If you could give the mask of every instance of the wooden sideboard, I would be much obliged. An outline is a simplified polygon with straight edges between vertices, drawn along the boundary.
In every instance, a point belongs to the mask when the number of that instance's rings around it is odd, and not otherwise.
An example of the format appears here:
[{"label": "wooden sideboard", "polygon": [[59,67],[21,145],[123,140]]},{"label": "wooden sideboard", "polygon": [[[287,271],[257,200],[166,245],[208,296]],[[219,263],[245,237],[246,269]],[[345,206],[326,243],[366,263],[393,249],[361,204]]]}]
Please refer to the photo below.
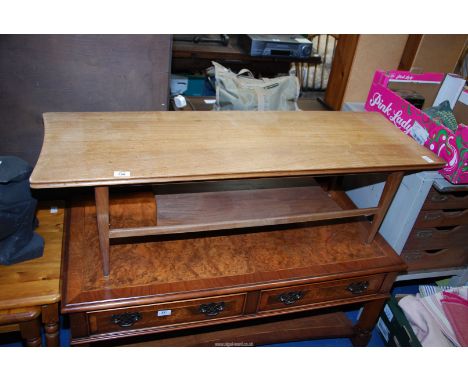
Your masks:
[{"label": "wooden sideboard", "polygon": [[[362,304],[365,309],[354,326],[342,317],[333,320],[331,335],[350,336],[356,345],[365,345],[395,278],[406,266],[377,232],[405,171],[441,168],[444,162],[395,129],[381,115],[370,113],[311,112],[197,112],[189,113],[151,112],[145,113],[49,113],[45,115],[45,140],[38,163],[31,177],[31,186],[37,188],[81,187],[71,207],[64,271],[62,312],[70,314],[73,345],[169,331],[275,317],[285,314]],[[341,175],[380,172],[389,174],[382,196],[376,207],[357,208],[340,188]],[[94,194],[87,187],[94,187]]]},{"label": "wooden sideboard", "polygon": [[429,191],[422,207],[416,218],[414,225],[403,248],[401,255],[408,265],[408,271],[415,271],[464,267],[468,267],[468,186],[464,185],[453,186],[446,189],[438,189],[437,185],[444,182],[438,178]]},{"label": "wooden sideboard", "polygon": [[[408,273],[398,277],[396,281],[452,276],[457,276],[454,282],[464,284],[468,260],[468,244],[466,240],[468,223],[468,185],[452,185],[435,171],[430,171],[411,174],[404,177],[379,231],[386,240],[408,265]],[[344,183],[349,197],[361,208],[372,206],[379,197],[384,185],[378,177],[361,177],[357,179],[346,179]]]},{"label": "wooden sideboard", "polygon": [[[213,325],[215,330],[227,323],[276,317],[284,314],[347,306],[358,303],[365,307],[359,323],[354,326],[342,313],[336,312],[324,322],[316,336],[351,337],[355,345],[365,345],[397,274],[406,266],[378,234],[372,244],[366,244],[370,225],[365,219],[338,221],[326,224],[299,224],[259,229],[226,230],[213,233],[180,234],[160,239],[133,240],[114,243],[111,247],[112,268],[108,278],[102,277],[96,210],[91,192],[87,197],[76,198],[71,207],[68,242],[65,253],[62,312],[70,315],[72,344],[76,345]],[[350,202],[336,191],[330,196],[311,177],[293,181],[275,180],[275,188],[251,190],[246,182],[216,182],[217,191],[211,195],[197,190],[193,193],[170,195],[171,204],[161,199],[156,212],[153,192],[139,190],[127,196],[123,190],[110,200],[110,220],[113,225],[153,224],[156,217],[169,220],[194,211],[192,202],[198,201],[199,209],[211,204],[211,212],[217,209],[238,214],[238,202],[248,210],[255,208],[256,213],[266,213],[274,204],[279,208],[324,208],[337,209]],[[251,330],[247,336],[256,345],[263,326],[258,333]],[[177,343],[181,345],[201,344],[209,340],[205,336],[195,342]],[[225,336],[223,342],[235,342],[240,334],[236,333],[234,338]],[[305,325],[306,317],[294,323]],[[273,341],[285,340],[289,337],[279,339],[273,335]],[[180,204],[173,200],[181,196]]]}]

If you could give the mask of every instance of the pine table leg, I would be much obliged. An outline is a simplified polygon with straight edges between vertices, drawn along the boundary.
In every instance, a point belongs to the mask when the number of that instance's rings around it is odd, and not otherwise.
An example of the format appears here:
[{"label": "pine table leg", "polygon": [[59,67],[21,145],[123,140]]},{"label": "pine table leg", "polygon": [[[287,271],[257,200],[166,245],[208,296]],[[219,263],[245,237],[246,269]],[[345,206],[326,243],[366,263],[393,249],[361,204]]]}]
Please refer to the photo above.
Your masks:
[{"label": "pine table leg", "polygon": [[109,274],[110,267],[109,254],[110,245],[109,238],[109,189],[106,185],[101,187],[95,187],[95,198],[97,218],[98,231],[99,237],[100,248],[103,264],[103,273],[106,278]]},{"label": "pine table leg", "polygon": [[40,324],[39,317],[32,320],[22,322],[19,324],[21,335],[24,341],[26,346],[31,347],[36,347],[41,346],[41,339]]},{"label": "pine table leg", "polygon": [[42,306],[42,320],[44,327],[46,342],[47,346],[55,347],[60,345],[59,330],[59,320],[58,303],[47,305]]}]

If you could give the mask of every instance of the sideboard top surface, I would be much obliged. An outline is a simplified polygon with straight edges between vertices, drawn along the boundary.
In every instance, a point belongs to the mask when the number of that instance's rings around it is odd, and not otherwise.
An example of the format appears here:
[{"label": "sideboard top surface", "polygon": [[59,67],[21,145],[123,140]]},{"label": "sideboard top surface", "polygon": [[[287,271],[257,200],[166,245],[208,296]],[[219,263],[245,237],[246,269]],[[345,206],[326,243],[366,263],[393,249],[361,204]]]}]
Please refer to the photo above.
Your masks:
[{"label": "sideboard top surface", "polygon": [[165,182],[286,176],[335,174],[406,170],[427,170],[441,168],[445,162],[401,132],[378,113],[310,112],[251,112],[227,111],[223,112],[134,112],[44,113],[45,136],[40,156],[31,178],[32,188],[48,188],[126,184],[165,183]]}]

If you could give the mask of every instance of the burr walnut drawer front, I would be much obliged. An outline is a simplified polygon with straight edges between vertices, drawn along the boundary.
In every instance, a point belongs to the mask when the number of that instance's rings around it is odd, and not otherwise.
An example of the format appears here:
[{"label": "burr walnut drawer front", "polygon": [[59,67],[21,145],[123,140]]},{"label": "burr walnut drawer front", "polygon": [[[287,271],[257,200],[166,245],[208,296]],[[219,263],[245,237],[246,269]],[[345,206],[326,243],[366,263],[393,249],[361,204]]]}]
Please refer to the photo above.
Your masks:
[{"label": "burr walnut drawer front", "polygon": [[430,191],[422,208],[423,210],[444,209],[461,209],[468,208],[468,192],[454,192],[442,193],[438,191],[433,187]]},{"label": "burr walnut drawer front", "polygon": [[347,279],[327,282],[300,285],[292,287],[279,288],[262,291],[260,298],[258,311],[267,311],[277,309],[292,308],[300,306],[329,301],[344,299],[378,292],[383,281],[384,275],[375,275],[367,277]]},{"label": "burr walnut drawer front", "polygon": [[93,312],[88,314],[89,330],[91,334],[104,333],[147,328],[197,322],[236,316],[243,314],[245,294],[236,294],[216,297],[181,301],[170,303],[165,303],[149,305],[143,305],[138,307],[113,309],[104,311]]}]

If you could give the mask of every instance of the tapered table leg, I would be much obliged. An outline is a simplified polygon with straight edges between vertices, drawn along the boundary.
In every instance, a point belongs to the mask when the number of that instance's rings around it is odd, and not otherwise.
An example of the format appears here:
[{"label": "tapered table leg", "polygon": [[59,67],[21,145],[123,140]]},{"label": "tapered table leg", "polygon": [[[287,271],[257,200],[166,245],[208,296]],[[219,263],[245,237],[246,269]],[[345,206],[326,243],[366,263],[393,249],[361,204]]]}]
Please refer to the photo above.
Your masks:
[{"label": "tapered table leg", "polygon": [[342,188],[343,176],[333,176],[329,178],[326,186],[326,190],[327,192],[341,190]]},{"label": "tapered table leg", "polygon": [[103,272],[104,276],[108,276],[110,268],[109,251],[110,247],[109,236],[109,189],[106,185],[101,187],[95,187],[95,198],[97,218],[97,222],[99,238],[100,249],[103,263]]},{"label": "tapered table leg", "polygon": [[41,346],[41,341],[40,324],[39,317],[32,320],[22,322],[19,324],[20,328],[21,335],[24,341],[26,346],[31,347],[36,347]]},{"label": "tapered table leg", "polygon": [[404,176],[404,172],[395,172],[390,174],[387,178],[382,194],[380,198],[378,206],[378,210],[373,219],[368,238],[367,243],[372,242],[380,227],[386,214],[395,195]]}]

